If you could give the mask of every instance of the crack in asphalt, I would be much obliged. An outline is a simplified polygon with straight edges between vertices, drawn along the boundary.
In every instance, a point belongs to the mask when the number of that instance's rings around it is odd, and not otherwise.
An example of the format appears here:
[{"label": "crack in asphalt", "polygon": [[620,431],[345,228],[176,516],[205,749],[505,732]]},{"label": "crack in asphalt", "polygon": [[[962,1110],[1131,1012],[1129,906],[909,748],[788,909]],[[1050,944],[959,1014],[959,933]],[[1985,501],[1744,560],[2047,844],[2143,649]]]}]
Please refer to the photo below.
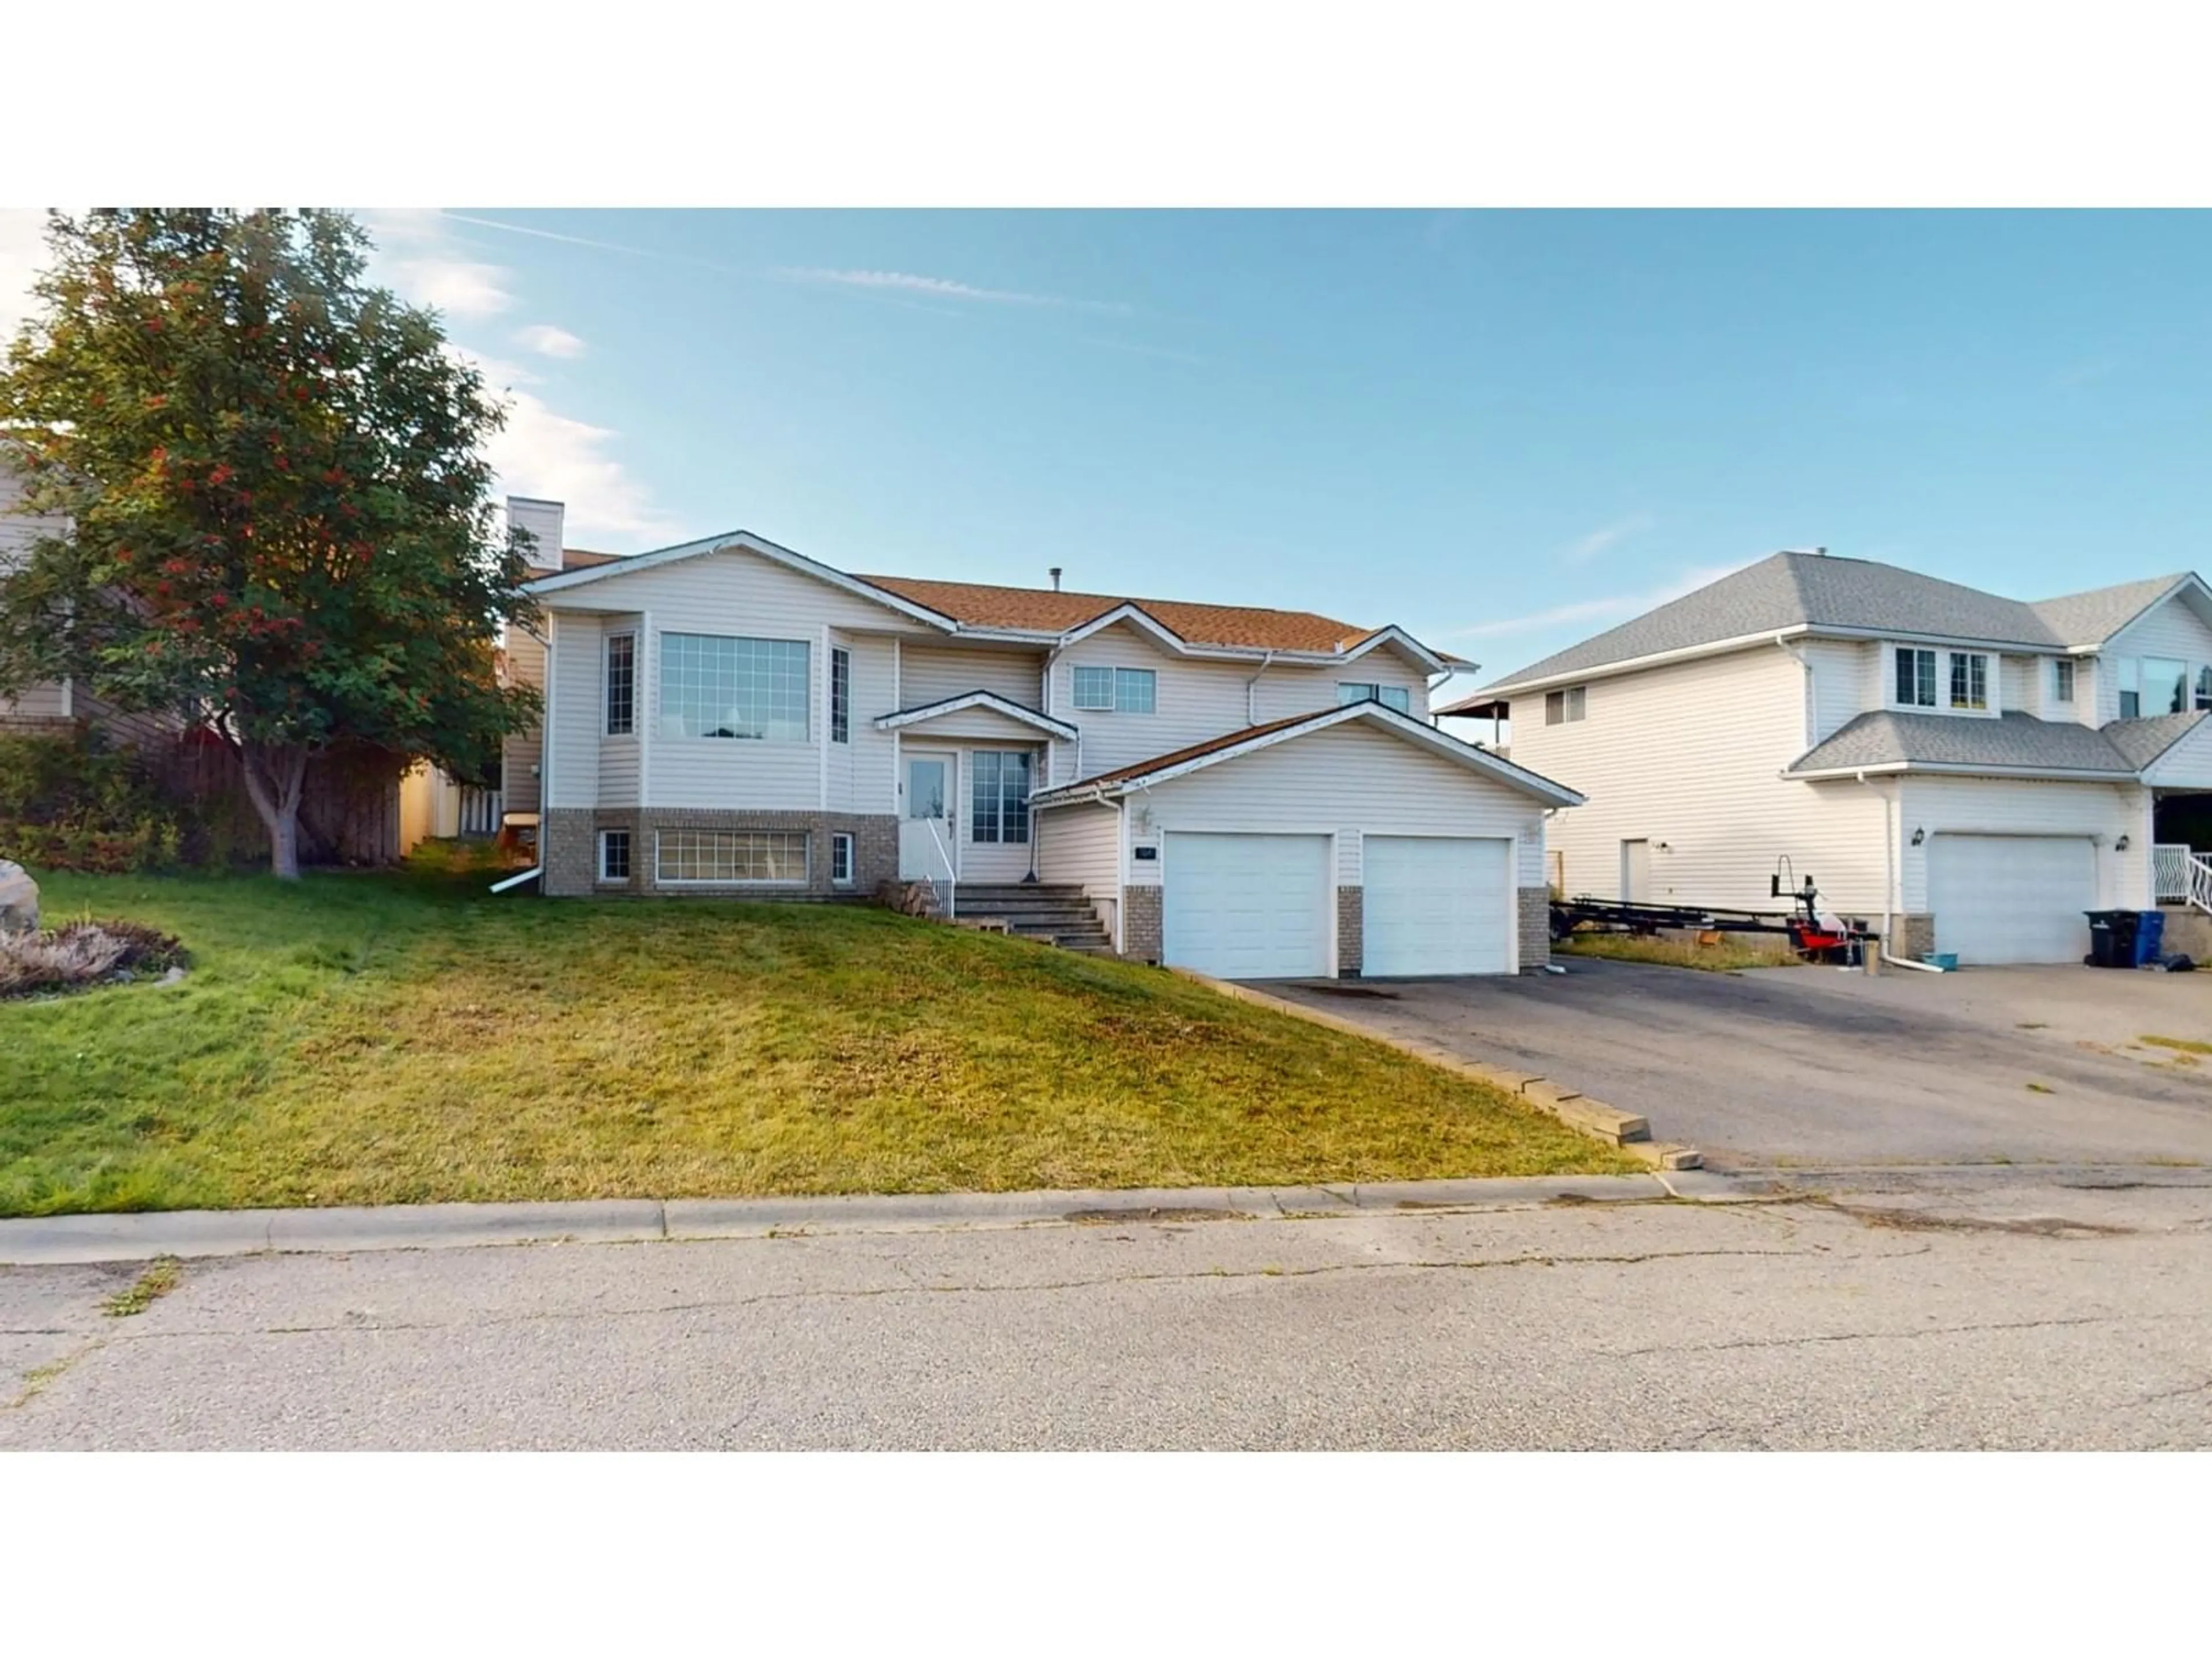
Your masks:
[{"label": "crack in asphalt", "polygon": [[1718,1342],[1657,1346],[1607,1352],[1605,1358],[1626,1358],[1677,1354],[1800,1346],[1832,1343],[1919,1340],[1930,1337],[2010,1331],[2144,1322],[2203,1318],[2200,1314],[2130,1314],[1954,1325],[1891,1331],[1856,1331],[1820,1334],[1796,1337],[1756,1338]]},{"label": "crack in asphalt", "polygon": [[731,1310],[778,1303],[869,1299],[932,1294],[1032,1294],[1136,1285],[1306,1279],[1374,1272],[1467,1272],[1511,1267],[1640,1265],[1708,1258],[1797,1257],[1806,1251],[1759,1249],[1715,1249],[1598,1255],[1538,1253],[1509,1257],[1336,1263],[1300,1267],[1222,1268],[1110,1275],[1030,1283],[889,1285],[854,1289],[808,1289],[728,1298],[708,1298],[653,1307],[574,1309],[454,1320],[366,1322],[351,1319],[313,1324],[131,1332],[101,1340],[128,1343],[266,1335],[318,1334],[346,1332],[405,1332],[490,1328],[538,1323],[659,1316],[688,1312]]}]

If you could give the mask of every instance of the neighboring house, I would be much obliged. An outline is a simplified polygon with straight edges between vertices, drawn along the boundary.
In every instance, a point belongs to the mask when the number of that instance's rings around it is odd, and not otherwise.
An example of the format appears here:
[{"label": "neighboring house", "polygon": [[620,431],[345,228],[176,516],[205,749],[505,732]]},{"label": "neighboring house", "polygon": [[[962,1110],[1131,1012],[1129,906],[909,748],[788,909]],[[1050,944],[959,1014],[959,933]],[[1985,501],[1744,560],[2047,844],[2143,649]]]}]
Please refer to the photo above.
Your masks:
[{"label": "neighboring house", "polygon": [[556,896],[617,892],[822,897],[870,892],[886,881],[927,883],[941,909],[985,916],[1030,882],[1083,896],[1121,955],[1238,977],[1511,972],[1548,956],[1543,877],[1547,812],[1579,799],[1572,792],[1437,729],[1427,708],[1430,681],[1458,665],[1398,628],[1360,629],[1306,612],[1124,599],[1038,590],[847,574],[741,531],[534,581],[544,611],[545,731],[509,745],[509,810],[535,785],[544,890]]},{"label": "neighboring house", "polygon": [[2212,779],[2212,593],[2196,574],[2163,576],[2031,604],[1871,562],[1785,551],[1526,668],[1439,713],[1510,720],[1514,760],[1573,780],[1589,799],[1553,827],[1553,882],[1566,893],[1731,908],[1769,907],[1776,874],[1786,890],[1811,876],[1832,909],[1881,918],[1898,953],[1949,951],[1968,963],[2079,961],[2089,947],[2086,909],[2150,908],[2160,897],[2212,896],[2212,865],[2192,865],[2191,824]]}]

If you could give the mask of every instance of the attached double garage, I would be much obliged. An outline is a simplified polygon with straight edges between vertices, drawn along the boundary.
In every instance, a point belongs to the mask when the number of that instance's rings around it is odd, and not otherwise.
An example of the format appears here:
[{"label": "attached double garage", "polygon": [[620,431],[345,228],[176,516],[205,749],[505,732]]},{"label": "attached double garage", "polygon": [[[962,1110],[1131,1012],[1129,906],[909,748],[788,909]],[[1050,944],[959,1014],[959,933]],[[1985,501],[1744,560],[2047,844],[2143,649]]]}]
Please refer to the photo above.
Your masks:
[{"label": "attached double garage", "polygon": [[[1110,830],[1118,836],[1116,928],[1123,954],[1233,979],[1511,974],[1546,960],[1544,836],[1546,811],[1578,799],[1571,792],[1395,711],[1367,704],[1289,724],[1292,729],[1225,744],[1221,750],[1116,781]],[[1044,817],[1044,863],[1051,880],[1054,842],[1109,802]],[[1107,818],[1091,817],[1091,834],[1108,833]]]}]

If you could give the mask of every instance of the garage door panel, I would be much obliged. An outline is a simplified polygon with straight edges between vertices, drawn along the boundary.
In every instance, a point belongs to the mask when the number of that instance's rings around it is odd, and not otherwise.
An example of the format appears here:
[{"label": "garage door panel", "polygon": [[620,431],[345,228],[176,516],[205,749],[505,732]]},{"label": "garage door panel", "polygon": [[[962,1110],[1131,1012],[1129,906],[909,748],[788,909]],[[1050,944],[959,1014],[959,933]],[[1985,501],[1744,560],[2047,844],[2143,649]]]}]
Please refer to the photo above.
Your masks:
[{"label": "garage door panel", "polygon": [[1330,839],[1327,836],[1175,832],[1167,835],[1164,851],[1163,960],[1224,978],[1316,977],[1328,974],[1334,896]]},{"label": "garage door panel", "polygon": [[1937,835],[1929,842],[1928,887],[1937,951],[1955,953],[1963,965],[2079,962],[2089,948],[2085,911],[2097,907],[2094,848],[2086,837]]},{"label": "garage door panel", "polygon": [[1516,902],[1509,841],[1502,838],[1370,836],[1363,840],[1363,975],[1379,977],[1495,974],[1512,971],[1512,918]]}]

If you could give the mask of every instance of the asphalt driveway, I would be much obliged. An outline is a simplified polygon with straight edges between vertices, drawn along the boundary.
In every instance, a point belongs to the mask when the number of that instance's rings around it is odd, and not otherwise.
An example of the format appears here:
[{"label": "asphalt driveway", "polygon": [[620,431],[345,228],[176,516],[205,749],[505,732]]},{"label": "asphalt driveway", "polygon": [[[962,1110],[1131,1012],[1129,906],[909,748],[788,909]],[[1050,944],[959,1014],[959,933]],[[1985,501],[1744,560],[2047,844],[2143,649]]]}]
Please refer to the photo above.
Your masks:
[{"label": "asphalt driveway", "polygon": [[1988,969],[1941,975],[1893,970],[1877,977],[1809,966],[1731,975],[1569,957],[1566,974],[1507,978],[1271,984],[1268,989],[1400,1035],[1418,1036],[1480,1060],[1524,1066],[1650,1119],[1656,1137],[1697,1145],[1717,1168],[1978,1163],[2212,1164],[2212,1053],[2199,1056],[2141,1041],[2151,1035],[2212,1043],[2212,973],[2172,975],[2064,967]]}]

